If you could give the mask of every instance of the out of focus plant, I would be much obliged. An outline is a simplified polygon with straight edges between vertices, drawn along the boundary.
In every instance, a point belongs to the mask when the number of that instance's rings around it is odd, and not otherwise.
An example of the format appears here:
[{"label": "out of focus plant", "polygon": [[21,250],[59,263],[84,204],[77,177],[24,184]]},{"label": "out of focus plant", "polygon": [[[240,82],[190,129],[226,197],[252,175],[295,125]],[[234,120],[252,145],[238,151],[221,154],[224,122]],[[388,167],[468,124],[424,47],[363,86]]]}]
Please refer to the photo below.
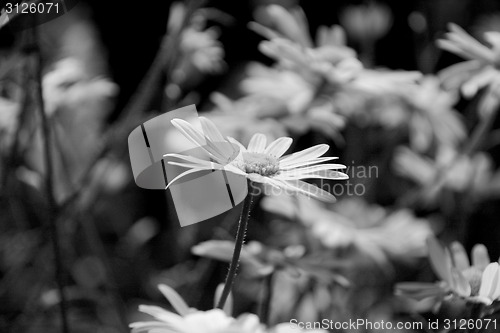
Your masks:
[{"label": "out of focus plant", "polygon": [[362,252],[376,262],[384,271],[393,273],[393,265],[397,263],[411,263],[425,256],[425,239],[430,236],[432,232],[428,221],[416,218],[409,210],[401,210],[393,212],[388,211],[382,207],[374,205],[369,205],[361,199],[344,199],[338,203],[331,209],[311,200],[304,199],[290,200],[284,197],[270,197],[263,202],[264,208],[271,212],[281,214],[293,220],[297,220],[304,224],[314,238],[319,240],[325,247],[345,254],[349,259],[349,251],[353,250]]},{"label": "out of focus plant", "polygon": [[[277,62],[274,67],[251,64],[247,70],[248,75],[241,83],[241,88],[245,96],[245,105],[255,104],[250,108],[257,119],[272,118],[279,120],[281,126],[293,134],[300,135],[312,128],[330,137],[338,139],[346,123],[346,119],[354,114],[365,112],[374,98],[386,95],[400,95],[407,87],[411,87],[420,76],[420,73],[412,72],[366,69],[356,57],[356,52],[346,45],[344,30],[338,26],[319,28],[316,43],[312,41],[305,16],[300,9],[288,10],[276,5],[272,5],[260,9],[256,15],[258,23],[253,21],[250,27],[268,39],[260,43],[259,50]],[[263,106],[261,100],[269,101]]]},{"label": "out of focus plant", "polygon": [[[258,317],[253,314],[243,314],[235,318],[231,317],[232,308],[229,305],[224,311],[220,309],[214,309],[206,311],[201,311],[193,308],[189,308],[180,295],[166,285],[160,285],[159,289],[179,314],[176,314],[156,306],[140,305],[140,311],[155,317],[156,321],[141,321],[130,324],[133,333],[150,332],[177,333],[190,333],[194,332],[207,333],[221,333],[230,332],[253,333],[279,333],[306,332],[298,327],[293,327],[288,323],[279,324],[273,327],[268,328],[261,324]],[[312,332],[321,333],[327,331],[321,330],[307,330],[307,332]]]},{"label": "out of focus plant", "polygon": [[453,89],[460,88],[465,97],[469,98],[473,96],[482,88],[489,86],[498,93],[499,78],[498,65],[500,61],[500,32],[485,32],[484,37],[491,47],[485,46],[471,36],[461,28],[454,24],[450,24],[448,28],[452,31],[446,34],[446,39],[438,39],[438,45],[443,49],[456,54],[468,60],[467,61],[451,66],[440,72],[440,76],[446,87]]},{"label": "out of focus plant", "polygon": [[499,273],[500,267],[497,262],[491,262],[486,247],[481,244],[475,245],[472,251],[472,266],[462,245],[455,241],[451,246],[451,250],[442,246],[435,238],[429,238],[428,242],[430,262],[435,272],[442,281],[435,283],[411,282],[400,283],[396,285],[396,294],[404,297],[408,297],[418,301],[431,300],[426,303],[431,309],[437,310],[441,307],[453,302],[457,298],[465,301],[463,307],[470,303],[476,306],[470,317],[474,319],[490,315],[495,311],[494,303],[500,299],[500,284]]}]

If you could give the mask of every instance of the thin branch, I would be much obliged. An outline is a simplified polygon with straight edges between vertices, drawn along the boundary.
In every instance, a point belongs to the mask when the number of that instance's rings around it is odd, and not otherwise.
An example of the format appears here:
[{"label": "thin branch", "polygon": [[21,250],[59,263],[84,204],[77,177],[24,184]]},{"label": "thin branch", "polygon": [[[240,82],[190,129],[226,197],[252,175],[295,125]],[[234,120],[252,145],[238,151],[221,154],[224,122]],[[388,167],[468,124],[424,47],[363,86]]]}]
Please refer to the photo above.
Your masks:
[{"label": "thin branch", "polygon": [[51,134],[49,121],[45,112],[42,83],[42,58],[40,49],[38,43],[38,36],[36,27],[31,29],[32,33],[32,41],[34,48],[34,57],[35,59],[33,69],[35,77],[35,81],[37,106],[41,121],[41,127],[43,139],[43,150],[45,170],[45,192],[48,204],[48,221],[52,244],[55,263],[56,277],[56,281],[60,297],[59,305],[62,323],[62,332],[66,333],[70,332],[67,314],[67,302],[64,290],[64,269],[62,259],[62,252],[59,238],[57,225],[58,209],[54,191],[53,172],[54,169],[52,159]]},{"label": "thin branch", "polygon": [[[76,190],[61,203],[62,210],[68,209],[72,204],[78,200],[81,195],[92,182],[92,179],[95,168],[99,161],[117,146],[123,146],[126,136],[139,124],[148,119],[150,115],[144,116],[151,104],[162,83],[162,77],[164,76],[169,79],[176,64],[180,40],[182,33],[189,24],[193,14],[197,10],[203,5],[204,0],[193,0],[188,2],[186,13],[183,21],[178,30],[169,35],[167,32],[154,59],[152,64],[130,100],[121,113],[120,117],[105,134],[101,145],[96,149],[96,153],[87,165],[80,179],[77,183]],[[168,103],[170,107],[172,103]]]}]

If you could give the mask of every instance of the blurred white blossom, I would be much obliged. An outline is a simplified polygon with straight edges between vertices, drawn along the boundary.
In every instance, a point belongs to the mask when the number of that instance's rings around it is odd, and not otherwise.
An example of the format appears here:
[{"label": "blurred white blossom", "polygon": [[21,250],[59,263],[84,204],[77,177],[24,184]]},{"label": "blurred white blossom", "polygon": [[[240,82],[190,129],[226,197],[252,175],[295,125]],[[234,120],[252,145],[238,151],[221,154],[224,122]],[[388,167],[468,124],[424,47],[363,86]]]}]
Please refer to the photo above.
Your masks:
[{"label": "blurred white blossom", "polygon": [[[245,333],[282,333],[305,332],[304,330],[292,327],[288,324],[278,324],[277,326],[267,328],[262,324],[256,315],[247,313],[234,318],[228,313],[232,310],[226,309],[225,311],[218,309],[203,311],[188,307],[183,298],[171,288],[165,285],[160,285],[159,289],[179,314],[174,313],[157,306],[140,305],[139,310],[155,318],[155,321],[141,321],[130,324],[133,333],[228,333],[232,332]],[[327,332],[323,330],[310,330],[307,332],[323,333]]]},{"label": "blurred white blossom", "polygon": [[66,58],[55,63],[52,69],[44,75],[42,83],[44,96],[45,108],[46,112],[50,115],[62,108],[70,108],[80,107],[84,104],[93,104],[97,101],[99,101],[114,97],[118,92],[118,86],[105,77],[92,77],[86,69],[85,64],[75,58]]},{"label": "blurred white blossom", "polygon": [[500,65],[500,32],[492,31],[484,33],[484,39],[492,46],[488,47],[478,41],[461,28],[455,24],[451,23],[449,25],[450,32],[445,35],[445,39],[441,39],[437,41],[439,47],[466,59],[466,61],[453,65],[443,70],[439,74],[447,88],[456,89],[460,88],[464,96],[469,98],[473,96],[481,89],[490,85],[498,94],[500,90],[500,72],[498,69]]},{"label": "blurred white blossom", "polygon": [[300,220],[305,225],[309,228],[313,235],[323,243],[327,248],[340,249],[354,246],[379,264],[385,267],[394,261],[405,262],[410,262],[425,255],[425,240],[432,233],[427,220],[417,218],[408,210],[398,210],[391,212],[380,206],[370,205],[359,199],[344,199],[339,202],[331,209],[310,200],[298,198],[294,201],[281,197],[266,198],[262,205],[266,210]]},{"label": "blurred white blossom", "polygon": [[430,76],[426,76],[417,84],[405,88],[399,99],[393,101],[391,105],[382,104],[380,107],[375,109],[374,117],[374,121],[388,127],[402,126],[407,127],[409,135],[410,146],[417,151],[425,152],[438,146],[444,145],[452,147],[458,147],[464,140],[466,136],[466,131],[464,121],[460,114],[453,108],[457,100],[456,92],[443,90],[440,86],[440,82],[436,77]]},{"label": "blurred white blossom", "polygon": [[218,39],[220,34],[216,27],[207,27],[206,19],[203,13],[203,8],[196,10],[189,19],[189,21],[183,25],[187,10],[186,5],[180,2],[175,2],[171,5],[168,23],[168,32],[171,38],[178,37],[178,59],[173,70],[170,84],[167,87],[167,93],[170,98],[178,98],[181,90],[189,89],[199,83],[204,74],[215,74],[221,72],[225,67],[223,46]]},{"label": "blurred white blossom", "polygon": [[6,98],[0,97],[0,138],[2,142],[0,145],[0,147],[9,146],[10,141],[17,124],[19,108],[19,104],[16,102]]},{"label": "blurred white blossom", "polygon": [[481,244],[475,245],[472,250],[472,265],[465,250],[461,244],[457,242],[452,243],[450,248],[445,248],[434,238],[428,239],[429,259],[432,266],[440,281],[435,283],[415,282],[407,282],[396,284],[396,294],[419,301],[429,300],[432,302],[426,303],[435,309],[439,307],[444,299],[462,298],[468,302],[477,303],[481,303],[488,306],[500,298],[500,282],[499,277],[500,267],[498,262],[491,262],[486,247]]},{"label": "blurred white blossom", "polygon": [[497,196],[500,192],[500,172],[494,170],[493,162],[488,154],[481,152],[476,153],[471,156],[464,155],[449,147],[441,146],[437,151],[434,158],[419,154],[406,147],[401,147],[396,150],[393,165],[396,173],[410,179],[421,186],[429,188],[429,199],[435,198],[443,187],[457,192],[468,193],[471,197],[477,199],[492,196]]},{"label": "blurred white blossom", "polygon": [[389,7],[380,3],[370,1],[368,4],[354,5],[347,6],[340,15],[340,22],[350,37],[358,41],[362,41],[366,39],[376,40],[384,36],[388,31],[392,24],[392,16]]}]

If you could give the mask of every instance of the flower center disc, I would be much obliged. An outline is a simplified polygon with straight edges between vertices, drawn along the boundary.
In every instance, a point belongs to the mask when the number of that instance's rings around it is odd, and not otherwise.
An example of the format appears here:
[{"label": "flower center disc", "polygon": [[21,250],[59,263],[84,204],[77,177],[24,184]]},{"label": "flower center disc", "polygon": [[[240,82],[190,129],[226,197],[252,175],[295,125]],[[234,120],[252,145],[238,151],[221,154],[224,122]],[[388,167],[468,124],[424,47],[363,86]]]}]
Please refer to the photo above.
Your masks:
[{"label": "flower center disc", "polygon": [[279,171],[279,163],[278,159],[272,156],[266,154],[258,153],[253,153],[247,152],[243,154],[244,164],[244,168],[246,173],[256,173],[263,176],[271,176],[277,174]]}]

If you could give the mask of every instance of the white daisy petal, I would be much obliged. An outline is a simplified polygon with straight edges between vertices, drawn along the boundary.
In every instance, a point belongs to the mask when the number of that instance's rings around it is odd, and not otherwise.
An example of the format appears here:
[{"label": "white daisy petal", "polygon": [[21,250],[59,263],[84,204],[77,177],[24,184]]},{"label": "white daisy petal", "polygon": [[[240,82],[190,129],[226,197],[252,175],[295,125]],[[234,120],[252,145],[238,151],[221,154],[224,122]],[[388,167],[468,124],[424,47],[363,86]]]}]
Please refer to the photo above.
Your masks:
[{"label": "white daisy petal", "polygon": [[186,138],[196,145],[202,147],[206,144],[206,140],[204,135],[198,131],[188,122],[182,119],[176,119],[178,118],[171,120],[172,125],[178,129]]},{"label": "white daisy petal", "polygon": [[228,164],[224,166],[223,170],[226,172],[230,172],[240,175],[247,177],[247,173],[236,167],[232,165]]},{"label": "white daisy petal", "polygon": [[233,144],[237,145],[240,148],[240,152],[245,152],[247,151],[246,147],[245,147],[237,140],[232,137],[227,137],[228,141],[232,143]]},{"label": "white daisy petal", "polygon": [[266,145],[266,138],[265,134],[257,133],[252,136],[252,137],[249,143],[248,148],[248,152],[261,153],[263,153],[265,149]]},{"label": "white daisy petal", "polygon": [[202,159],[196,157],[185,155],[184,155],[173,153],[169,154],[165,154],[163,157],[167,159],[168,164],[177,163],[179,162],[177,162],[168,160],[169,157],[177,158],[185,161],[193,163],[202,166],[212,165],[209,163],[213,163],[213,162]]},{"label": "white daisy petal", "polygon": [[256,173],[249,173],[251,174],[247,174],[247,178],[252,181],[255,182],[262,183],[266,183],[269,177],[265,177],[260,175]]},{"label": "white daisy petal", "polygon": [[301,167],[311,166],[312,165],[329,161],[334,160],[339,158],[337,157],[320,157],[318,158],[309,160],[301,161],[286,165],[283,165],[280,160],[280,169],[283,170],[289,170]]},{"label": "white daisy petal", "polygon": [[216,142],[225,142],[226,140],[222,135],[213,122],[208,119],[204,117],[199,117],[199,119],[201,123],[203,131],[206,137],[208,137],[211,141]]},{"label": "white daisy petal", "polygon": [[481,284],[479,292],[479,296],[483,297],[487,297],[494,300],[493,295],[494,297],[498,288],[498,284],[500,283],[499,278],[500,278],[499,273],[499,263],[490,263],[485,269],[482,275]]},{"label": "white daisy petal", "polygon": [[332,170],[322,170],[309,173],[299,173],[289,174],[283,173],[275,177],[283,180],[302,179],[323,179],[340,180],[344,180],[349,179],[348,175],[344,173]]},{"label": "white daisy petal", "polygon": [[268,184],[275,188],[280,189],[280,188],[284,188],[283,183],[276,178],[274,178],[266,177],[265,182],[265,184]]},{"label": "white daisy petal", "polygon": [[288,137],[281,137],[272,142],[265,150],[264,153],[267,154],[271,155],[278,158],[282,156],[290,147],[293,141],[293,139]]},{"label": "white daisy petal", "polygon": [[472,249],[472,262],[473,266],[481,270],[482,272],[490,263],[490,256],[489,258],[487,247],[482,244],[476,244]]},{"label": "white daisy petal", "polygon": [[172,162],[168,162],[169,165],[173,165],[178,166],[185,168],[196,168],[202,170],[206,170],[211,169],[215,170],[216,169],[220,169],[218,164],[217,164],[213,162],[207,162],[210,164],[205,165],[201,165],[193,163],[188,163]]},{"label": "white daisy petal", "polygon": [[131,333],[148,333],[156,331],[166,333],[180,333],[179,327],[175,326],[171,324],[158,321],[149,321],[147,322],[135,322],[130,324],[129,326],[132,330],[131,329]]},{"label": "white daisy petal", "polygon": [[182,173],[177,176],[167,184],[165,190],[167,189],[174,183],[180,179],[190,174],[207,170],[211,170],[213,168],[211,167],[203,167],[199,166],[201,167],[190,169]]},{"label": "white daisy petal", "polygon": [[298,152],[292,154],[284,157],[280,161],[280,165],[284,167],[291,165],[295,163],[302,162],[310,160],[317,158],[321,156],[329,150],[329,146],[325,144],[320,144]]},{"label": "white daisy petal", "polygon": [[160,291],[175,309],[181,316],[184,316],[190,313],[190,310],[188,306],[180,295],[172,288],[164,284],[161,284],[157,287]]},{"label": "white daisy petal", "polygon": [[492,67],[485,67],[470,77],[468,81],[464,83],[461,89],[463,94],[467,97],[473,97],[477,92],[477,91],[481,89],[494,79],[498,72]]},{"label": "white daisy petal", "polygon": [[205,150],[208,151],[215,160],[220,163],[227,163],[225,162],[231,158],[231,157],[235,155],[235,153],[233,149],[232,150],[232,145],[228,143],[220,142],[215,143],[209,140],[207,140],[207,146],[204,147]]},{"label": "white daisy petal", "polygon": [[323,170],[332,170],[345,169],[346,167],[345,165],[339,164],[321,164],[319,165],[309,166],[297,168],[290,169],[285,172],[291,173],[295,172],[300,173],[309,173],[318,171]]},{"label": "white daisy petal", "polygon": [[469,297],[471,294],[471,287],[469,283],[466,278],[465,278],[461,272],[454,268],[452,268],[450,274],[451,280],[450,278],[451,286],[452,290],[457,294],[462,297]]},{"label": "white daisy petal", "polygon": [[140,305],[139,307],[139,311],[150,315],[163,322],[173,324],[173,325],[182,323],[182,317],[179,315],[169,311],[157,306],[144,305]]},{"label": "white daisy petal", "polygon": [[331,193],[327,192],[316,186],[305,182],[300,180],[285,180],[281,181],[285,187],[299,193],[303,194],[307,196],[311,196],[326,202],[335,202],[336,198]]},{"label": "white daisy petal", "polygon": [[[230,148],[230,145],[222,142],[218,144],[211,141],[209,137],[198,131],[195,127],[185,120],[176,118],[176,119],[171,120],[171,123],[192,143],[206,151],[211,157],[220,162],[223,162],[229,158],[233,154],[227,151],[227,148]],[[210,130],[211,135],[217,135],[213,133],[212,134],[212,130]]]}]

